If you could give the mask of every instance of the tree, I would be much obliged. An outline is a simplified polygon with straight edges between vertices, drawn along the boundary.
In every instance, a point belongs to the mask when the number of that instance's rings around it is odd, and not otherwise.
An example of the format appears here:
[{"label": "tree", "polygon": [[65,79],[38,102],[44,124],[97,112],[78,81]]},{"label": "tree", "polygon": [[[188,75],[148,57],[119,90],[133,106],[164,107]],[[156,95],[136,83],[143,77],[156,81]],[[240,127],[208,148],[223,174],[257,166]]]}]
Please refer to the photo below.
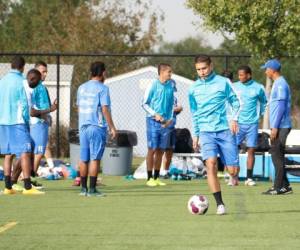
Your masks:
[{"label": "tree", "polygon": [[229,33],[234,34],[239,43],[250,50],[252,55],[256,56],[263,59],[274,57],[279,57],[285,55],[290,55],[292,56],[299,55],[300,51],[299,36],[300,38],[300,24],[298,21],[300,17],[299,4],[299,0],[286,0],[262,1],[240,0],[187,0],[187,5],[203,18],[205,26],[214,31],[220,31],[224,34]]},{"label": "tree", "polygon": [[[154,45],[160,38],[157,29],[158,21],[161,17],[156,12],[150,11],[149,5],[151,1],[147,3],[137,0],[131,1],[135,8],[129,7],[124,5],[122,0],[114,0],[110,1],[100,0],[50,0],[22,0],[18,1],[0,0],[0,9],[5,10],[5,14],[0,15],[0,51],[13,52],[22,52],[26,51],[35,52],[75,52],[132,53],[144,53],[150,51]],[[61,57],[61,63],[74,64],[74,72],[72,88],[72,103],[75,103],[76,91],[79,84],[87,80],[89,76],[89,64],[96,58],[88,57]],[[126,72],[137,67],[139,62],[137,58],[129,57],[107,57],[96,59],[106,61],[109,76]],[[43,58],[49,63],[55,63],[55,57]],[[77,124],[77,120],[76,116],[72,115],[71,124]],[[33,63],[38,59],[34,58],[25,58]],[[148,20],[148,27],[145,20]]]},{"label": "tree", "polygon": [[[162,43],[159,48],[158,51],[159,54],[171,54],[169,55],[178,54],[182,54],[183,56],[187,54],[202,53],[209,53],[213,50],[210,46],[206,45],[204,41],[199,37],[188,37],[179,41],[180,42],[174,42]],[[190,79],[195,79],[196,75],[197,75],[194,68],[194,57],[169,57],[159,58],[155,57],[150,59],[146,64],[156,65],[162,62],[169,63],[171,64],[174,72],[175,73]]]},{"label": "tree", "polygon": [[[300,17],[299,6],[299,0],[293,0],[255,1],[249,0],[187,0],[187,5],[195,11],[195,13],[199,14],[204,21],[205,26],[214,31],[220,31],[224,34],[229,33],[234,34],[237,41],[251,52],[251,54],[261,62],[269,58],[279,58],[286,55],[293,56],[298,56],[300,53],[300,45],[299,41],[300,33],[300,24],[298,21]],[[268,94],[271,88],[271,81],[267,79],[266,88]],[[264,127],[267,127],[268,116],[265,116],[264,123]]]}]

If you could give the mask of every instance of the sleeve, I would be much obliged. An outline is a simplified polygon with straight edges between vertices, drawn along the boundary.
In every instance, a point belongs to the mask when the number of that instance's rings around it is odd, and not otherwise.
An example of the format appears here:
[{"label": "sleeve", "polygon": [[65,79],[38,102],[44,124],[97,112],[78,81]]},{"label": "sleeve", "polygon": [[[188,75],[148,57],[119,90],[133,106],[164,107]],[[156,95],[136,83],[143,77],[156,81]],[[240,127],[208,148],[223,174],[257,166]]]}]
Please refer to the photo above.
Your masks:
[{"label": "sleeve", "polygon": [[288,100],[289,96],[289,92],[288,87],[286,84],[279,84],[277,88],[277,96],[276,100]]},{"label": "sleeve", "polygon": [[103,106],[110,106],[110,99],[109,88],[107,87],[105,88],[104,89],[104,90],[99,92],[99,97],[100,105]]},{"label": "sleeve", "polygon": [[153,116],[157,113],[150,107],[150,103],[153,96],[153,84],[151,85],[147,88],[142,102],[142,106],[145,111],[152,116]]},{"label": "sleeve", "polygon": [[280,124],[285,112],[286,102],[286,100],[279,100],[278,103],[278,108],[273,126],[270,127],[272,128],[279,128]]},{"label": "sleeve", "polygon": [[19,90],[20,98],[20,102],[22,106],[22,112],[24,120],[27,123],[29,123],[29,117],[30,119],[29,112],[29,108],[26,92],[24,87],[22,86]]},{"label": "sleeve", "polygon": [[230,105],[232,109],[232,116],[231,114],[232,120],[237,121],[241,110],[241,101],[237,94],[236,93],[232,85],[228,80],[226,83],[226,95],[228,102]]},{"label": "sleeve", "polygon": [[260,89],[259,95],[260,109],[260,116],[263,116],[265,112],[267,105],[267,99],[264,87],[262,86]]},{"label": "sleeve", "polygon": [[193,136],[199,137],[200,130],[198,124],[197,107],[197,103],[193,94],[191,90],[190,90],[188,95],[189,101],[190,111],[192,115],[192,132]]}]

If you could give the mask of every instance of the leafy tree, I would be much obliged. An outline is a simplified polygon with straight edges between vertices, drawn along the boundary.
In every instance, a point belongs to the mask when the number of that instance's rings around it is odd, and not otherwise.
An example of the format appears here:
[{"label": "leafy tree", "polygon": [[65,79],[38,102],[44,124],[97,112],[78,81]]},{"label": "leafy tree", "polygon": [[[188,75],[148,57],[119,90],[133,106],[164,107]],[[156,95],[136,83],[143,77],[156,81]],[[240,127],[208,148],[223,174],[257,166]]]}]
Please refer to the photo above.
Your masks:
[{"label": "leafy tree", "polygon": [[[286,55],[293,56],[298,56],[300,53],[300,45],[299,41],[300,33],[300,24],[298,21],[300,17],[299,4],[299,0],[286,0],[262,1],[240,0],[187,0],[187,6],[193,9],[203,20],[205,26],[214,31],[220,31],[224,34],[234,34],[237,42],[247,49],[261,63],[267,59],[276,57],[279,58]],[[267,79],[266,88],[268,94],[271,88],[271,81]],[[268,116],[265,116],[264,123],[264,127],[267,127]]]}]

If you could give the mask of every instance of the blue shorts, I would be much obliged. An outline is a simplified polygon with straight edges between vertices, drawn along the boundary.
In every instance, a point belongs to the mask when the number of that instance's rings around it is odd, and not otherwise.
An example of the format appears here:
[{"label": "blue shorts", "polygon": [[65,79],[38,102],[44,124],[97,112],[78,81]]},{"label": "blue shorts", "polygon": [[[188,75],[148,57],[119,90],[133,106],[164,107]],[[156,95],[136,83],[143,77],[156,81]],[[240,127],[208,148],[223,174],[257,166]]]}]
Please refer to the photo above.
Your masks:
[{"label": "blue shorts", "polygon": [[250,125],[243,124],[239,124],[239,131],[236,137],[237,141],[237,145],[241,145],[244,140],[246,140],[246,146],[249,148],[253,148],[257,147],[258,129],[258,124],[248,124]]},{"label": "blue shorts", "polygon": [[102,157],[104,152],[106,141],[106,139],[107,129],[92,125],[86,125],[81,127],[79,132],[80,142],[80,160],[86,162],[87,162],[91,160],[101,160]]},{"label": "blue shorts", "polygon": [[238,148],[236,144],[236,139],[229,129],[224,131],[214,132],[201,132],[199,137],[201,146],[201,151],[203,159],[204,160],[217,157],[219,155],[222,161],[225,166],[234,166],[239,167]]},{"label": "blue shorts", "polygon": [[153,149],[163,149],[161,150],[171,149],[176,146],[175,145],[175,129],[168,128],[163,128],[161,123],[156,121],[153,119],[149,117],[148,116],[146,120],[147,134],[147,142],[148,148]]},{"label": "blue shorts", "polygon": [[29,131],[29,127],[27,125],[23,124],[18,124],[16,125],[0,125],[0,153],[4,155],[8,155],[10,154],[15,155],[19,155],[19,156],[24,153],[31,153],[32,151],[32,143]]},{"label": "blue shorts", "polygon": [[48,141],[48,131],[49,125],[45,122],[39,122],[30,126],[30,137],[31,135],[34,150],[34,154],[39,154],[44,155]]}]

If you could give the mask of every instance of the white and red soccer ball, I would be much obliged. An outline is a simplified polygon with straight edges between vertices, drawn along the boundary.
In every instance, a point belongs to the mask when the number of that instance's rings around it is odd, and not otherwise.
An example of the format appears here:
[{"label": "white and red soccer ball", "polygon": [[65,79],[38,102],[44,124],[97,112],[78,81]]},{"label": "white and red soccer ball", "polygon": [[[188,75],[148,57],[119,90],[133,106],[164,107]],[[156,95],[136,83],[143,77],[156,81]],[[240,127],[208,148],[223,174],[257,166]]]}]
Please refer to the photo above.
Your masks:
[{"label": "white and red soccer ball", "polygon": [[209,205],[209,203],[207,197],[203,195],[194,195],[189,199],[187,207],[190,213],[196,215],[202,215],[206,213],[208,209]]}]

